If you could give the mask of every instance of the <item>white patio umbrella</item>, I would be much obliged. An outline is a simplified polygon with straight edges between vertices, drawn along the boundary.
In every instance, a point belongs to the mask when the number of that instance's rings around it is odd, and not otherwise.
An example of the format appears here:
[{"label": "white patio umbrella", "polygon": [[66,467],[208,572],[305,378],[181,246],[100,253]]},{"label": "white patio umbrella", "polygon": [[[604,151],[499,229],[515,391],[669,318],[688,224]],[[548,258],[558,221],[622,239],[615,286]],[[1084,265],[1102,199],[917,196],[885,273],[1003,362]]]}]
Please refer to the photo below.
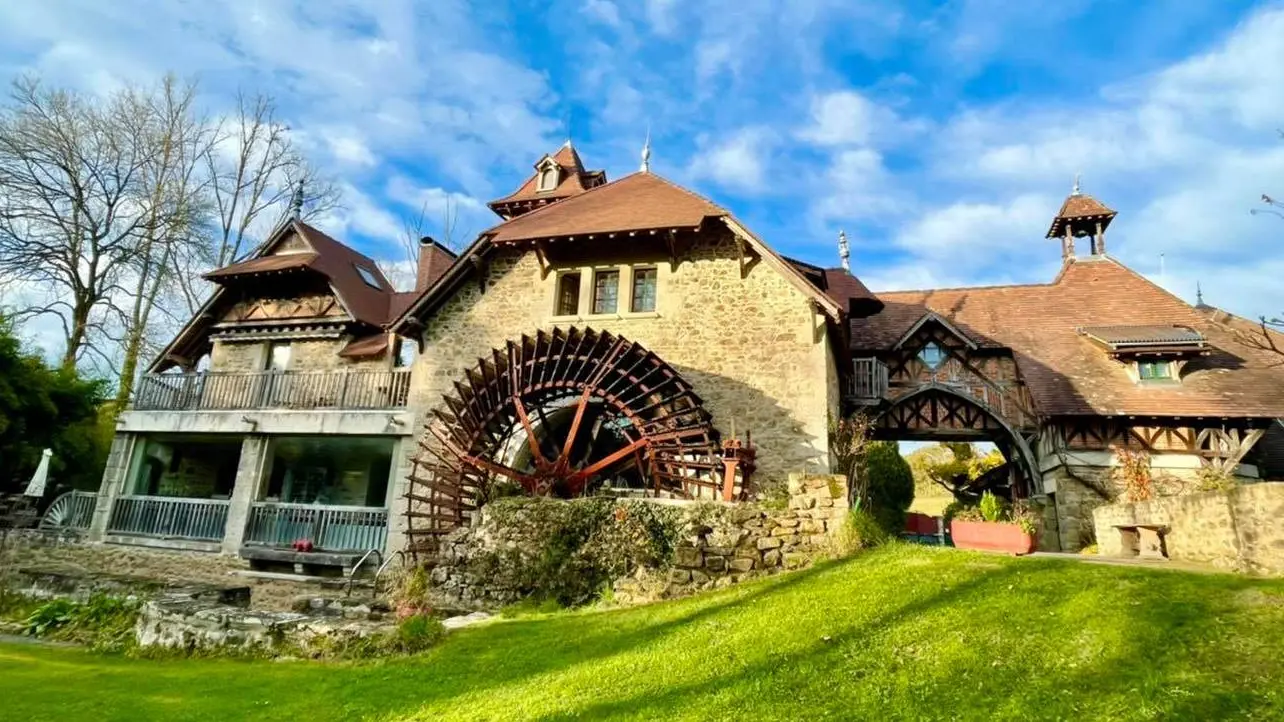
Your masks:
[{"label": "white patio umbrella", "polygon": [[41,460],[35,472],[24,493],[27,496],[35,497],[39,498],[44,496],[48,475],[51,458],[53,454],[51,449],[46,448],[43,451]]}]

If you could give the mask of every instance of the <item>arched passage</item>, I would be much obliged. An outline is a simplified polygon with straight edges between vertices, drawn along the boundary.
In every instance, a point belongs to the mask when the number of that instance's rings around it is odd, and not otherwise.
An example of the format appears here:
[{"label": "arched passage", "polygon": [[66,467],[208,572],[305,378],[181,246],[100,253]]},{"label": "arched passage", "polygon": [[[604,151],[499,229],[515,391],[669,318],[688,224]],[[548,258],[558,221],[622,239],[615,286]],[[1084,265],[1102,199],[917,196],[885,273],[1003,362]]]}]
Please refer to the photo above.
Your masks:
[{"label": "arched passage", "polygon": [[993,441],[1022,474],[1026,493],[1036,493],[1042,488],[1037,462],[1027,438],[1001,415],[974,397],[962,393],[946,384],[932,382],[923,384],[911,391],[894,399],[874,414],[873,433],[875,438],[883,440]]},{"label": "arched passage", "polygon": [[684,497],[712,496],[720,486],[719,435],[699,396],[674,368],[638,343],[607,332],[570,328],[509,341],[465,372],[426,423],[408,490],[407,527],[414,548],[424,540],[464,524],[465,514],[501,492],[569,497],[582,495],[604,486],[629,488],[645,494]]}]

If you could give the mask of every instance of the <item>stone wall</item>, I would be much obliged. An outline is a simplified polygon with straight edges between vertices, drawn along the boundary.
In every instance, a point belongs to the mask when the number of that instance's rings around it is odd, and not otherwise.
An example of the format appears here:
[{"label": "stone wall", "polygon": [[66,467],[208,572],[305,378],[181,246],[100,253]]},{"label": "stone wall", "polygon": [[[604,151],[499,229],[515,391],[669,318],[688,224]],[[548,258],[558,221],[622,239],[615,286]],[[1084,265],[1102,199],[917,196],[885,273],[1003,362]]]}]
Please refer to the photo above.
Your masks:
[{"label": "stone wall", "polygon": [[[678,540],[671,559],[649,566],[639,566],[611,583],[616,601],[625,604],[686,595],[692,592],[726,586],[761,575],[804,566],[816,558],[832,552],[834,535],[845,522],[848,509],[845,483],[841,476],[806,476],[794,474],[788,480],[789,499],[786,508],[770,508],[757,504],[728,504],[717,502],[680,502],[653,500],[620,500],[620,509],[627,510],[627,504],[650,503],[678,509]],[[472,563],[497,549],[526,549],[537,545],[516,530],[529,534],[530,525],[506,527],[484,508],[479,523],[472,527],[455,531],[444,540],[441,557],[432,574],[434,597],[462,607],[492,607],[518,601],[524,594],[501,575],[479,573]],[[573,505],[580,501],[553,502]]]},{"label": "stone wall", "polygon": [[210,357],[210,371],[219,372],[254,372],[263,370],[265,363],[265,344],[261,342],[231,342],[223,340],[214,341]]},{"label": "stone wall", "polygon": [[[828,367],[829,346],[824,318],[812,309],[809,298],[786,278],[761,262],[753,265],[742,279],[739,252],[729,232],[702,235],[674,271],[665,257],[644,255],[611,264],[643,263],[657,267],[657,300],[655,313],[626,313],[628,294],[621,273],[621,314],[553,316],[558,270],[577,269],[591,278],[592,266],[554,267],[545,275],[534,251],[506,250],[492,255],[483,292],[471,280],[427,320],[424,350],[416,361],[411,390],[411,407],[421,412],[438,405],[465,368],[475,366],[478,358],[522,335],[572,325],[610,331],[640,343],[674,367],[696,389],[723,434],[751,432],[757,448],[758,481],[781,489],[789,472],[827,470],[827,411],[838,402],[837,376]],[[591,307],[581,291],[581,314]]]},{"label": "stone wall", "polygon": [[274,610],[290,609],[291,600],[301,593],[302,585],[293,582],[245,578],[234,573],[249,568],[247,561],[232,556],[166,549],[156,550],[133,546],[87,543],[80,534],[19,531],[10,533],[0,557],[0,571],[46,572],[66,576],[90,577],[102,575],[133,578],[141,582],[153,582],[162,586],[227,585],[233,582],[249,587],[255,608]]},{"label": "stone wall", "polygon": [[[348,369],[359,370],[386,370],[391,368],[390,356],[386,353],[378,357],[359,359],[349,359],[338,355],[351,338],[346,336],[341,338],[315,338],[290,340],[291,348],[288,370],[311,371]],[[214,342],[211,358],[210,370],[220,372],[255,372],[264,370],[267,360],[266,341],[237,341],[219,340]]]},{"label": "stone wall", "polygon": [[1110,504],[1095,508],[1093,517],[1100,554],[1108,556],[1132,555],[1124,545],[1124,535],[1119,529],[1149,526],[1166,527],[1164,541],[1169,559],[1205,563],[1220,567],[1256,573],[1284,574],[1284,482],[1240,484],[1227,491],[1197,493],[1173,497],[1162,497],[1144,502]]}]

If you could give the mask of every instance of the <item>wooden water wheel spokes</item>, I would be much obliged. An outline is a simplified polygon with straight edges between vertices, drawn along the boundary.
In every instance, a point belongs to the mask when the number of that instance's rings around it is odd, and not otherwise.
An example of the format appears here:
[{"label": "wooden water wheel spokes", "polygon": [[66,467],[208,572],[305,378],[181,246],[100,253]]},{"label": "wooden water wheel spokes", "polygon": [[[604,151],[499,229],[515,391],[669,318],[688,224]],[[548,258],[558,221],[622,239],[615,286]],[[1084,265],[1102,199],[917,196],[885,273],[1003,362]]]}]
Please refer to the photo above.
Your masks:
[{"label": "wooden water wheel spokes", "polygon": [[513,485],[530,495],[580,496],[606,483],[636,487],[649,493],[684,497],[711,496],[720,488],[719,436],[700,398],[676,370],[641,345],[610,333],[572,328],[520,337],[493,351],[465,373],[428,420],[410,482],[407,532],[412,538],[436,536],[463,523],[468,512],[488,500],[501,485]]}]

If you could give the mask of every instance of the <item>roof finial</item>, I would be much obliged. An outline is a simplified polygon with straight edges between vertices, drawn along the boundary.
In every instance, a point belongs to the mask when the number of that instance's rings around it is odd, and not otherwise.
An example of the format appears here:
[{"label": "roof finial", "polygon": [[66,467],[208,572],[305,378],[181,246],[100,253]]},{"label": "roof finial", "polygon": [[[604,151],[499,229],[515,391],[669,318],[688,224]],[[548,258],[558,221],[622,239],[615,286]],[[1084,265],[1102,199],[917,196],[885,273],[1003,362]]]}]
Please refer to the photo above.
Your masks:
[{"label": "roof finial", "polygon": [[1204,306],[1204,301],[1202,293],[1202,289],[1201,285],[1199,281],[1197,281],[1197,306]]},{"label": "roof finial", "polygon": [[1074,179],[1074,184],[1071,196],[1077,196],[1081,195],[1080,184],[1080,174],[1076,173]]},{"label": "roof finial", "polygon": [[650,133],[650,129],[648,125],[645,142],[641,154],[641,162],[640,171],[648,174],[651,155]]},{"label": "roof finial", "polygon": [[838,237],[838,244],[841,267],[850,274],[849,256],[850,254],[848,240],[844,230],[840,230]]},{"label": "roof finial", "polygon": [[300,179],[297,184],[291,203],[291,217],[295,220],[300,220],[302,214],[304,199],[304,180]]}]

